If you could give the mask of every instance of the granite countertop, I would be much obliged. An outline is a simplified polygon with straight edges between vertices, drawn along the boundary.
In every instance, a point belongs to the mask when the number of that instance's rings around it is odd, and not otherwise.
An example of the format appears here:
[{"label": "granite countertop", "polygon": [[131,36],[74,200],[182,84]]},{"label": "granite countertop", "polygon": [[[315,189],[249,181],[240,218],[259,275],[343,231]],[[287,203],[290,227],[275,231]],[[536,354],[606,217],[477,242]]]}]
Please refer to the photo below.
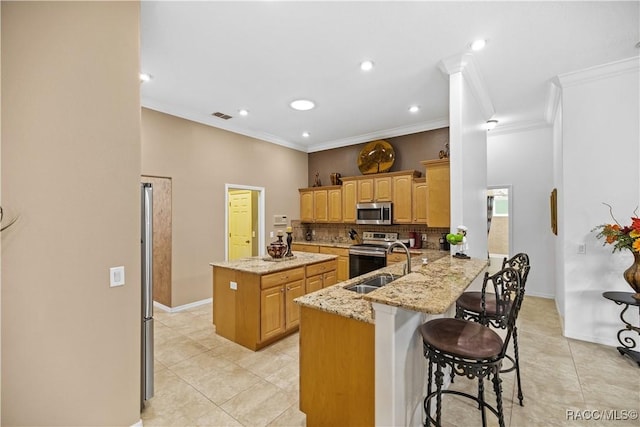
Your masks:
[{"label": "granite countertop", "polygon": [[451,257],[447,252],[428,250],[419,250],[430,260],[423,266],[421,258],[416,257],[412,258],[412,273],[399,278],[389,284],[367,294],[360,294],[343,288],[360,282],[367,278],[387,273],[401,276],[405,263],[401,262],[389,266],[300,297],[294,300],[297,304],[369,323],[376,323],[373,316],[372,301],[388,305],[431,314],[440,314],[445,312],[457,299],[469,285],[487,266],[486,260],[474,259],[462,260]]},{"label": "granite countertop", "polygon": [[230,261],[213,262],[209,264],[214,267],[219,267],[246,272],[256,274],[267,274],[297,267],[301,267],[309,264],[336,259],[336,255],[303,252],[293,251],[294,259],[286,259],[282,261],[278,261],[266,260],[262,257],[254,257],[246,258]]}]

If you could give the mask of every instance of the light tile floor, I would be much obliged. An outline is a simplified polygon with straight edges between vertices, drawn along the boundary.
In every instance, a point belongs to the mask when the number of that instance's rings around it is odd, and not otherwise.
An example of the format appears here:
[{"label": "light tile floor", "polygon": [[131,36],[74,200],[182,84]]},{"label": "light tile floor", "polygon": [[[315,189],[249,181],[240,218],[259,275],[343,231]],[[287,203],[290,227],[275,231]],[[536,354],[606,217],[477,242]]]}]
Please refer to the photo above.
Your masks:
[{"label": "light tile floor", "polygon": [[[213,426],[305,426],[305,415],[298,410],[298,334],[293,335],[258,352],[253,352],[216,335],[212,321],[211,304],[176,313],[155,311],[155,396],[148,402],[142,413],[143,425],[182,426],[192,425]],[[513,372],[503,376],[506,425],[511,427],[546,426],[638,426],[638,420],[575,420],[569,418],[586,418],[603,415],[623,418],[640,408],[640,368],[628,358],[620,356],[615,348],[564,338],[561,333],[560,321],[553,300],[526,296],[518,321],[521,355],[524,407],[518,406]],[[479,410],[470,402],[448,394],[444,399],[443,419],[446,426],[468,427],[480,425]],[[457,377],[453,388],[475,392],[476,382]],[[489,388],[486,393],[488,401],[494,397]],[[498,425],[494,417],[489,416],[490,425]]]}]

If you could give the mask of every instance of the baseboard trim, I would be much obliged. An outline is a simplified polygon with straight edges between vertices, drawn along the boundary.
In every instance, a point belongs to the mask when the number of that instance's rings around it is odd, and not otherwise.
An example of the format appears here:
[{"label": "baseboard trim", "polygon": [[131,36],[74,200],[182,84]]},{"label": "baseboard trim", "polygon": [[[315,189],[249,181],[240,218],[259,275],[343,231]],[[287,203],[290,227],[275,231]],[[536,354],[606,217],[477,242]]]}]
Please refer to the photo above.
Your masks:
[{"label": "baseboard trim", "polygon": [[173,313],[182,311],[211,303],[212,303],[212,298],[209,298],[175,307],[169,307],[162,304],[154,300],[154,306],[166,312]]}]

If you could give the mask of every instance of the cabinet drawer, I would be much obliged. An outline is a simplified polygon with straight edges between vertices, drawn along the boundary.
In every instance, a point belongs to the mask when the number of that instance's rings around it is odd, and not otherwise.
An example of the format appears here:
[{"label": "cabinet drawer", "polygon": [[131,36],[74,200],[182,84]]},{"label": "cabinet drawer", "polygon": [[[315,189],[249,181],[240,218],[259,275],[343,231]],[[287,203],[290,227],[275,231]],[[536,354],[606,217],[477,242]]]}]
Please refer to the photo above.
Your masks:
[{"label": "cabinet drawer", "polygon": [[331,247],[325,246],[320,246],[320,253],[327,254],[329,254],[341,256],[349,256],[349,254],[348,249],[344,248]]},{"label": "cabinet drawer", "polygon": [[261,289],[265,289],[291,282],[296,280],[300,280],[304,279],[305,275],[304,267],[297,268],[264,275],[261,278]]},{"label": "cabinet drawer", "polygon": [[310,265],[309,264],[306,268],[307,277],[318,275],[331,270],[336,270],[337,266],[337,262],[334,260],[330,261],[327,261]]},{"label": "cabinet drawer", "polygon": [[318,245],[314,245],[301,243],[292,243],[292,251],[298,251],[305,252],[318,253],[319,251],[319,247]]}]

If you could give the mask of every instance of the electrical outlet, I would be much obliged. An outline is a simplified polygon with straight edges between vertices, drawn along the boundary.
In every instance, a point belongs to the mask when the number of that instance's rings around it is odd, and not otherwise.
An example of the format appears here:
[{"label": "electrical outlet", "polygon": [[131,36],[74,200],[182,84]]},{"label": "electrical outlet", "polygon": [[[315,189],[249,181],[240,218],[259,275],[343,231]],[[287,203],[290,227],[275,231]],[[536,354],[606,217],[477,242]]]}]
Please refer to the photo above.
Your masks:
[{"label": "electrical outlet", "polygon": [[586,254],[586,244],[584,243],[580,244],[578,244],[577,253],[580,254]]},{"label": "electrical outlet", "polygon": [[427,240],[427,234],[422,234],[421,236],[421,240],[424,242],[428,241]]},{"label": "electrical outlet", "polygon": [[270,238],[274,238],[274,233],[272,230],[270,233]]},{"label": "electrical outlet", "polygon": [[230,281],[230,289],[235,290],[237,290],[237,282],[233,281]]}]

